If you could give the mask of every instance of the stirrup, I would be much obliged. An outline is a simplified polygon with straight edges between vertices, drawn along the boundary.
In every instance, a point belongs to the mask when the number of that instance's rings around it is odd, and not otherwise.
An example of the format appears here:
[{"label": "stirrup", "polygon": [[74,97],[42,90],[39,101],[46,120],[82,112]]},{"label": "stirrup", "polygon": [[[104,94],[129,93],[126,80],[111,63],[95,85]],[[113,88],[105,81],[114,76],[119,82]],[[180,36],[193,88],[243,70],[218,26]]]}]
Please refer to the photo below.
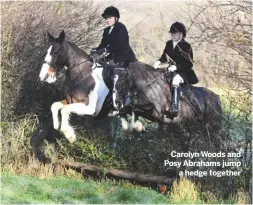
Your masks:
[{"label": "stirrup", "polygon": [[166,116],[166,118],[174,119],[173,118],[178,116],[178,111],[174,112],[173,112],[169,109],[167,110],[165,110],[164,113]]},{"label": "stirrup", "polygon": [[172,106],[170,108],[169,112],[173,115],[177,116],[178,114],[178,105],[174,104],[172,104]]}]

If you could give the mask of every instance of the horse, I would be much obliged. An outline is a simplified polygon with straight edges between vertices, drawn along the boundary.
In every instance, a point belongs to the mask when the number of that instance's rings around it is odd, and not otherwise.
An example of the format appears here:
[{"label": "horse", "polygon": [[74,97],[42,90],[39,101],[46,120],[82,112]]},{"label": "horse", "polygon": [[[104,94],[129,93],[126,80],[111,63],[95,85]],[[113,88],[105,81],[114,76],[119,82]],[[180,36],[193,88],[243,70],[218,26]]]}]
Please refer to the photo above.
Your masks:
[{"label": "horse", "polygon": [[[171,125],[176,126],[185,125],[186,127],[196,122],[206,129],[220,131],[222,112],[221,102],[219,96],[206,88],[202,87],[197,87],[186,84],[181,86],[179,109],[179,112],[177,116],[165,116],[165,110],[169,108],[172,102],[170,85],[169,83],[174,74],[169,72],[166,72],[162,69],[155,70],[151,65],[143,64],[132,62],[130,66],[126,69],[118,68],[114,69],[113,75],[115,80],[113,90],[113,103],[114,107],[121,110],[130,109],[135,114],[134,117],[138,119],[139,116],[152,121],[157,122],[161,125]],[[126,104],[126,99],[131,102]]]},{"label": "horse", "polygon": [[[120,112],[114,109],[112,105],[111,92],[114,80],[109,71],[111,70],[110,65],[104,65],[104,67],[100,64],[96,62],[86,53],[75,45],[75,44],[65,40],[65,32],[62,30],[58,38],[54,38],[49,32],[48,37],[51,45],[48,49],[40,72],[39,77],[42,82],[52,83],[56,82],[58,73],[65,68],[65,74],[64,91],[65,99],[59,102],[54,102],[51,107],[54,129],[59,130],[62,132],[69,142],[73,143],[76,139],[75,131],[69,123],[69,117],[71,112],[80,115],[89,115],[95,117],[103,112],[105,116],[116,116]],[[143,130],[142,124],[139,124],[134,121],[132,123],[132,127],[141,131]],[[124,125],[128,123],[126,119],[121,118],[123,129],[130,126]],[[59,111],[61,112],[62,119],[60,125],[58,117]]]}]

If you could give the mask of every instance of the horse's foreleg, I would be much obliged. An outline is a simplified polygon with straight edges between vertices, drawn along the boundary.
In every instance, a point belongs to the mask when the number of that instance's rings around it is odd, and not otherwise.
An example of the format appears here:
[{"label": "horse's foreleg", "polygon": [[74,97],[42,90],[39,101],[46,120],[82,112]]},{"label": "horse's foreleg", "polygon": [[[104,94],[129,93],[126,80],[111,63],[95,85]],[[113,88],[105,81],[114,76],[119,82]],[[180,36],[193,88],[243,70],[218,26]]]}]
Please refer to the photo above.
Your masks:
[{"label": "horse's foreleg", "polygon": [[[69,124],[69,115],[70,117],[69,105],[64,106],[61,110],[62,119],[61,126],[60,131],[61,129],[61,131],[70,143],[72,143],[76,140],[76,136],[74,130]],[[74,104],[69,104],[72,105]]]},{"label": "horse's foreleg", "polygon": [[67,104],[66,100],[63,101],[59,102],[57,102],[53,103],[51,107],[52,116],[53,120],[53,125],[54,129],[58,130],[59,129],[59,125],[58,114],[59,110],[63,108],[65,104]]},{"label": "horse's foreleg", "polygon": [[121,117],[122,129],[125,131],[130,131],[129,128],[130,130],[129,122],[128,124],[127,117]]},{"label": "horse's foreleg", "polygon": [[89,105],[85,105],[84,103],[75,103],[67,105],[66,105],[61,109],[62,119],[61,131],[63,132],[65,136],[71,143],[75,141],[76,140],[76,136],[74,130],[69,123],[69,119],[70,113],[74,113],[80,115],[93,115],[95,112],[96,108],[96,104],[90,102]]},{"label": "horse's foreleg", "polygon": [[138,117],[136,117],[134,112],[132,112],[131,121],[131,128],[136,131],[139,132],[145,131],[145,127],[138,119]]},{"label": "horse's foreleg", "polygon": [[125,106],[127,107],[123,107],[119,112],[120,117],[121,117],[122,128],[125,132],[126,131],[132,132],[132,129],[129,123],[127,118],[127,114],[131,114],[132,112],[132,107],[130,106]]}]

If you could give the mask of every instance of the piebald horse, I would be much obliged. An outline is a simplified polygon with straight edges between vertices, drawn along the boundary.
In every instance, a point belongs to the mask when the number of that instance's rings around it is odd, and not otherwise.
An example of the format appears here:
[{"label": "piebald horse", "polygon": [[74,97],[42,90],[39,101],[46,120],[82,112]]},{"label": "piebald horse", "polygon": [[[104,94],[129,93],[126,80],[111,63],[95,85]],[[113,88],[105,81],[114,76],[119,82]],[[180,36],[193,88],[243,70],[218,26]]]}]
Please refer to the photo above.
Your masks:
[{"label": "piebald horse", "polygon": [[[107,109],[108,116],[114,116],[118,114],[118,110],[112,110],[113,106],[103,107],[106,99],[110,93],[109,92],[114,81],[113,76],[106,75],[102,66],[95,62],[93,60],[89,55],[72,43],[65,40],[65,34],[62,30],[58,38],[54,38],[49,32],[48,35],[51,45],[48,50],[39,75],[41,81],[50,83],[54,83],[57,79],[57,73],[61,70],[65,68],[66,79],[64,83],[68,90],[64,92],[66,99],[62,101],[53,103],[51,109],[54,129],[58,130],[59,129],[72,144],[76,139],[76,135],[74,129],[69,123],[70,112],[80,115],[87,115],[96,116],[100,113],[102,109]],[[121,118],[123,129],[128,130],[131,126],[131,130],[142,131],[144,130],[144,126],[133,118],[130,124],[126,119]],[[60,124],[58,117],[59,110],[61,112],[62,120]]]}]

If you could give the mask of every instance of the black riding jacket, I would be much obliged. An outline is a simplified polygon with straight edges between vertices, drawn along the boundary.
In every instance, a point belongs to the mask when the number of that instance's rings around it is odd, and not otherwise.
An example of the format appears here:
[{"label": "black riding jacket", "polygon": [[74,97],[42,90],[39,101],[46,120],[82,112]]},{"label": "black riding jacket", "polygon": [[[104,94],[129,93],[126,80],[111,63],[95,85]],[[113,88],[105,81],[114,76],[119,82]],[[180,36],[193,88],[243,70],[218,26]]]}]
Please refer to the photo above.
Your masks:
[{"label": "black riding jacket", "polygon": [[173,41],[169,40],[166,44],[165,48],[162,55],[159,60],[163,63],[167,62],[166,54],[171,58],[172,58],[176,65],[177,69],[175,72],[179,74],[184,80],[184,81],[189,83],[190,84],[194,84],[198,83],[198,79],[193,69],[192,70],[193,64],[193,54],[191,45],[183,39],[175,46],[174,50],[173,47]]},{"label": "black riding jacket", "polygon": [[129,39],[128,32],[126,28],[123,23],[117,22],[116,22],[110,34],[109,33],[111,27],[109,26],[105,28],[103,33],[103,37],[100,44],[97,48],[98,49],[107,48],[107,50],[111,53],[108,57],[113,59],[115,63],[136,61],[136,57],[134,53],[129,44]]}]

